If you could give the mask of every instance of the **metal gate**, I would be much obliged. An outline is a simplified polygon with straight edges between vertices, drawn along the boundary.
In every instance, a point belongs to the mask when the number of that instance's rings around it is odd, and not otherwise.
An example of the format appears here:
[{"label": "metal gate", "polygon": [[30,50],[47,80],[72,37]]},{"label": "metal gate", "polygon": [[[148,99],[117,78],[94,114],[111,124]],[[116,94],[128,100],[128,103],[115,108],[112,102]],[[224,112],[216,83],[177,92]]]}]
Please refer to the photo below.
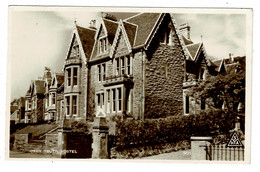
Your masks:
[{"label": "metal gate", "polygon": [[86,134],[82,132],[71,132],[67,134],[67,144],[66,157],[69,158],[91,158],[92,154],[92,146],[91,148],[92,142],[92,134]]}]

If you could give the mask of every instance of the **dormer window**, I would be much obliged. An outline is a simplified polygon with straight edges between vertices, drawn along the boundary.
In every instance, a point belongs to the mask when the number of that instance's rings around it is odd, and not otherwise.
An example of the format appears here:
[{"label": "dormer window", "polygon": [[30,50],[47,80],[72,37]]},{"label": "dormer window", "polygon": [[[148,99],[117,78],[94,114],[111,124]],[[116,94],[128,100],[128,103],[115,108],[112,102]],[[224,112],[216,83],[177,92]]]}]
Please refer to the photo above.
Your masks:
[{"label": "dormer window", "polygon": [[98,42],[99,46],[98,45],[99,48],[99,53],[101,54],[107,52],[107,39],[105,36],[104,38],[100,38],[99,40],[99,44]]}]

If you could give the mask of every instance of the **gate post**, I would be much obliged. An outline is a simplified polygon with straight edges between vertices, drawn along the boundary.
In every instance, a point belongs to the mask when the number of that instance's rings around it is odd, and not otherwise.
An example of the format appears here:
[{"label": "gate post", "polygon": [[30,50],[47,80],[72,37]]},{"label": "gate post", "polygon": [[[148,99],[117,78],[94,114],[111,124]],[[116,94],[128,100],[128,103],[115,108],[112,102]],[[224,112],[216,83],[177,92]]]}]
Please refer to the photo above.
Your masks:
[{"label": "gate post", "polygon": [[71,133],[71,126],[68,124],[66,124],[70,122],[66,120],[66,121],[67,122],[63,121],[64,123],[61,124],[58,129],[58,153],[59,157],[64,158],[66,158],[67,144],[67,136],[70,131]]},{"label": "gate post", "polygon": [[212,142],[212,137],[198,136],[192,136],[191,139],[191,160],[206,160],[207,153],[206,150],[206,146],[209,146]]},{"label": "gate post", "polygon": [[92,133],[93,138],[92,149],[93,149],[92,154],[92,158],[97,159],[107,159],[109,158],[108,153],[108,138],[109,128],[107,124],[106,118],[104,117],[96,117],[94,118],[93,131],[93,135]]}]

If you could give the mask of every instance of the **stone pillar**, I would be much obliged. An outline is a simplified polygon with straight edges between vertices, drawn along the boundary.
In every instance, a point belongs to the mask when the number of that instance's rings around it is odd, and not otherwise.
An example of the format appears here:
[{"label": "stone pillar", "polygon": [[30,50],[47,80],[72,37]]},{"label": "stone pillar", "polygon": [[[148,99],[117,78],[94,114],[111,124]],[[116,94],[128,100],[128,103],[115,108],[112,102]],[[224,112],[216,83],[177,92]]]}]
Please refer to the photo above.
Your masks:
[{"label": "stone pillar", "polygon": [[212,142],[212,137],[198,136],[192,136],[191,139],[191,160],[206,160],[206,146],[210,145]]},{"label": "stone pillar", "polygon": [[95,117],[93,127],[93,131],[92,135],[93,139],[92,148],[92,158],[97,159],[107,159],[109,158],[108,151],[108,138],[109,128],[107,124],[106,119],[105,117]]},{"label": "stone pillar", "polygon": [[67,142],[67,136],[70,131],[71,133],[71,126],[68,124],[66,124],[70,122],[67,120],[65,121],[63,121],[63,123],[58,129],[58,153],[59,157],[64,158],[66,158]]}]

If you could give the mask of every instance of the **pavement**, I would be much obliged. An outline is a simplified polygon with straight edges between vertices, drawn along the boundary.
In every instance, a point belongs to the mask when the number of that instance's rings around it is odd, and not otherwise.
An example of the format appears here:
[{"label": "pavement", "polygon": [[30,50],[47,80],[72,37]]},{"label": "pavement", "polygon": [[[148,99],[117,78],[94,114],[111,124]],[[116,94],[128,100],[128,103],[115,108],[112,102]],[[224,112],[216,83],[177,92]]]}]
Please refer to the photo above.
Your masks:
[{"label": "pavement", "polygon": [[[183,150],[175,152],[167,153],[151,156],[145,157],[140,159],[157,160],[191,160],[191,150]],[[28,153],[19,152],[10,150],[10,154],[9,152],[10,158],[53,158],[51,159],[56,158],[53,156],[48,154],[44,154]]]},{"label": "pavement", "polygon": [[55,158],[54,156],[46,154],[42,154],[30,153],[26,153],[15,151],[10,150],[9,153],[9,158]]},{"label": "pavement", "polygon": [[191,151],[190,149],[188,150],[183,150],[175,152],[161,154],[147,157],[142,158],[142,159],[157,160],[191,160]]}]

